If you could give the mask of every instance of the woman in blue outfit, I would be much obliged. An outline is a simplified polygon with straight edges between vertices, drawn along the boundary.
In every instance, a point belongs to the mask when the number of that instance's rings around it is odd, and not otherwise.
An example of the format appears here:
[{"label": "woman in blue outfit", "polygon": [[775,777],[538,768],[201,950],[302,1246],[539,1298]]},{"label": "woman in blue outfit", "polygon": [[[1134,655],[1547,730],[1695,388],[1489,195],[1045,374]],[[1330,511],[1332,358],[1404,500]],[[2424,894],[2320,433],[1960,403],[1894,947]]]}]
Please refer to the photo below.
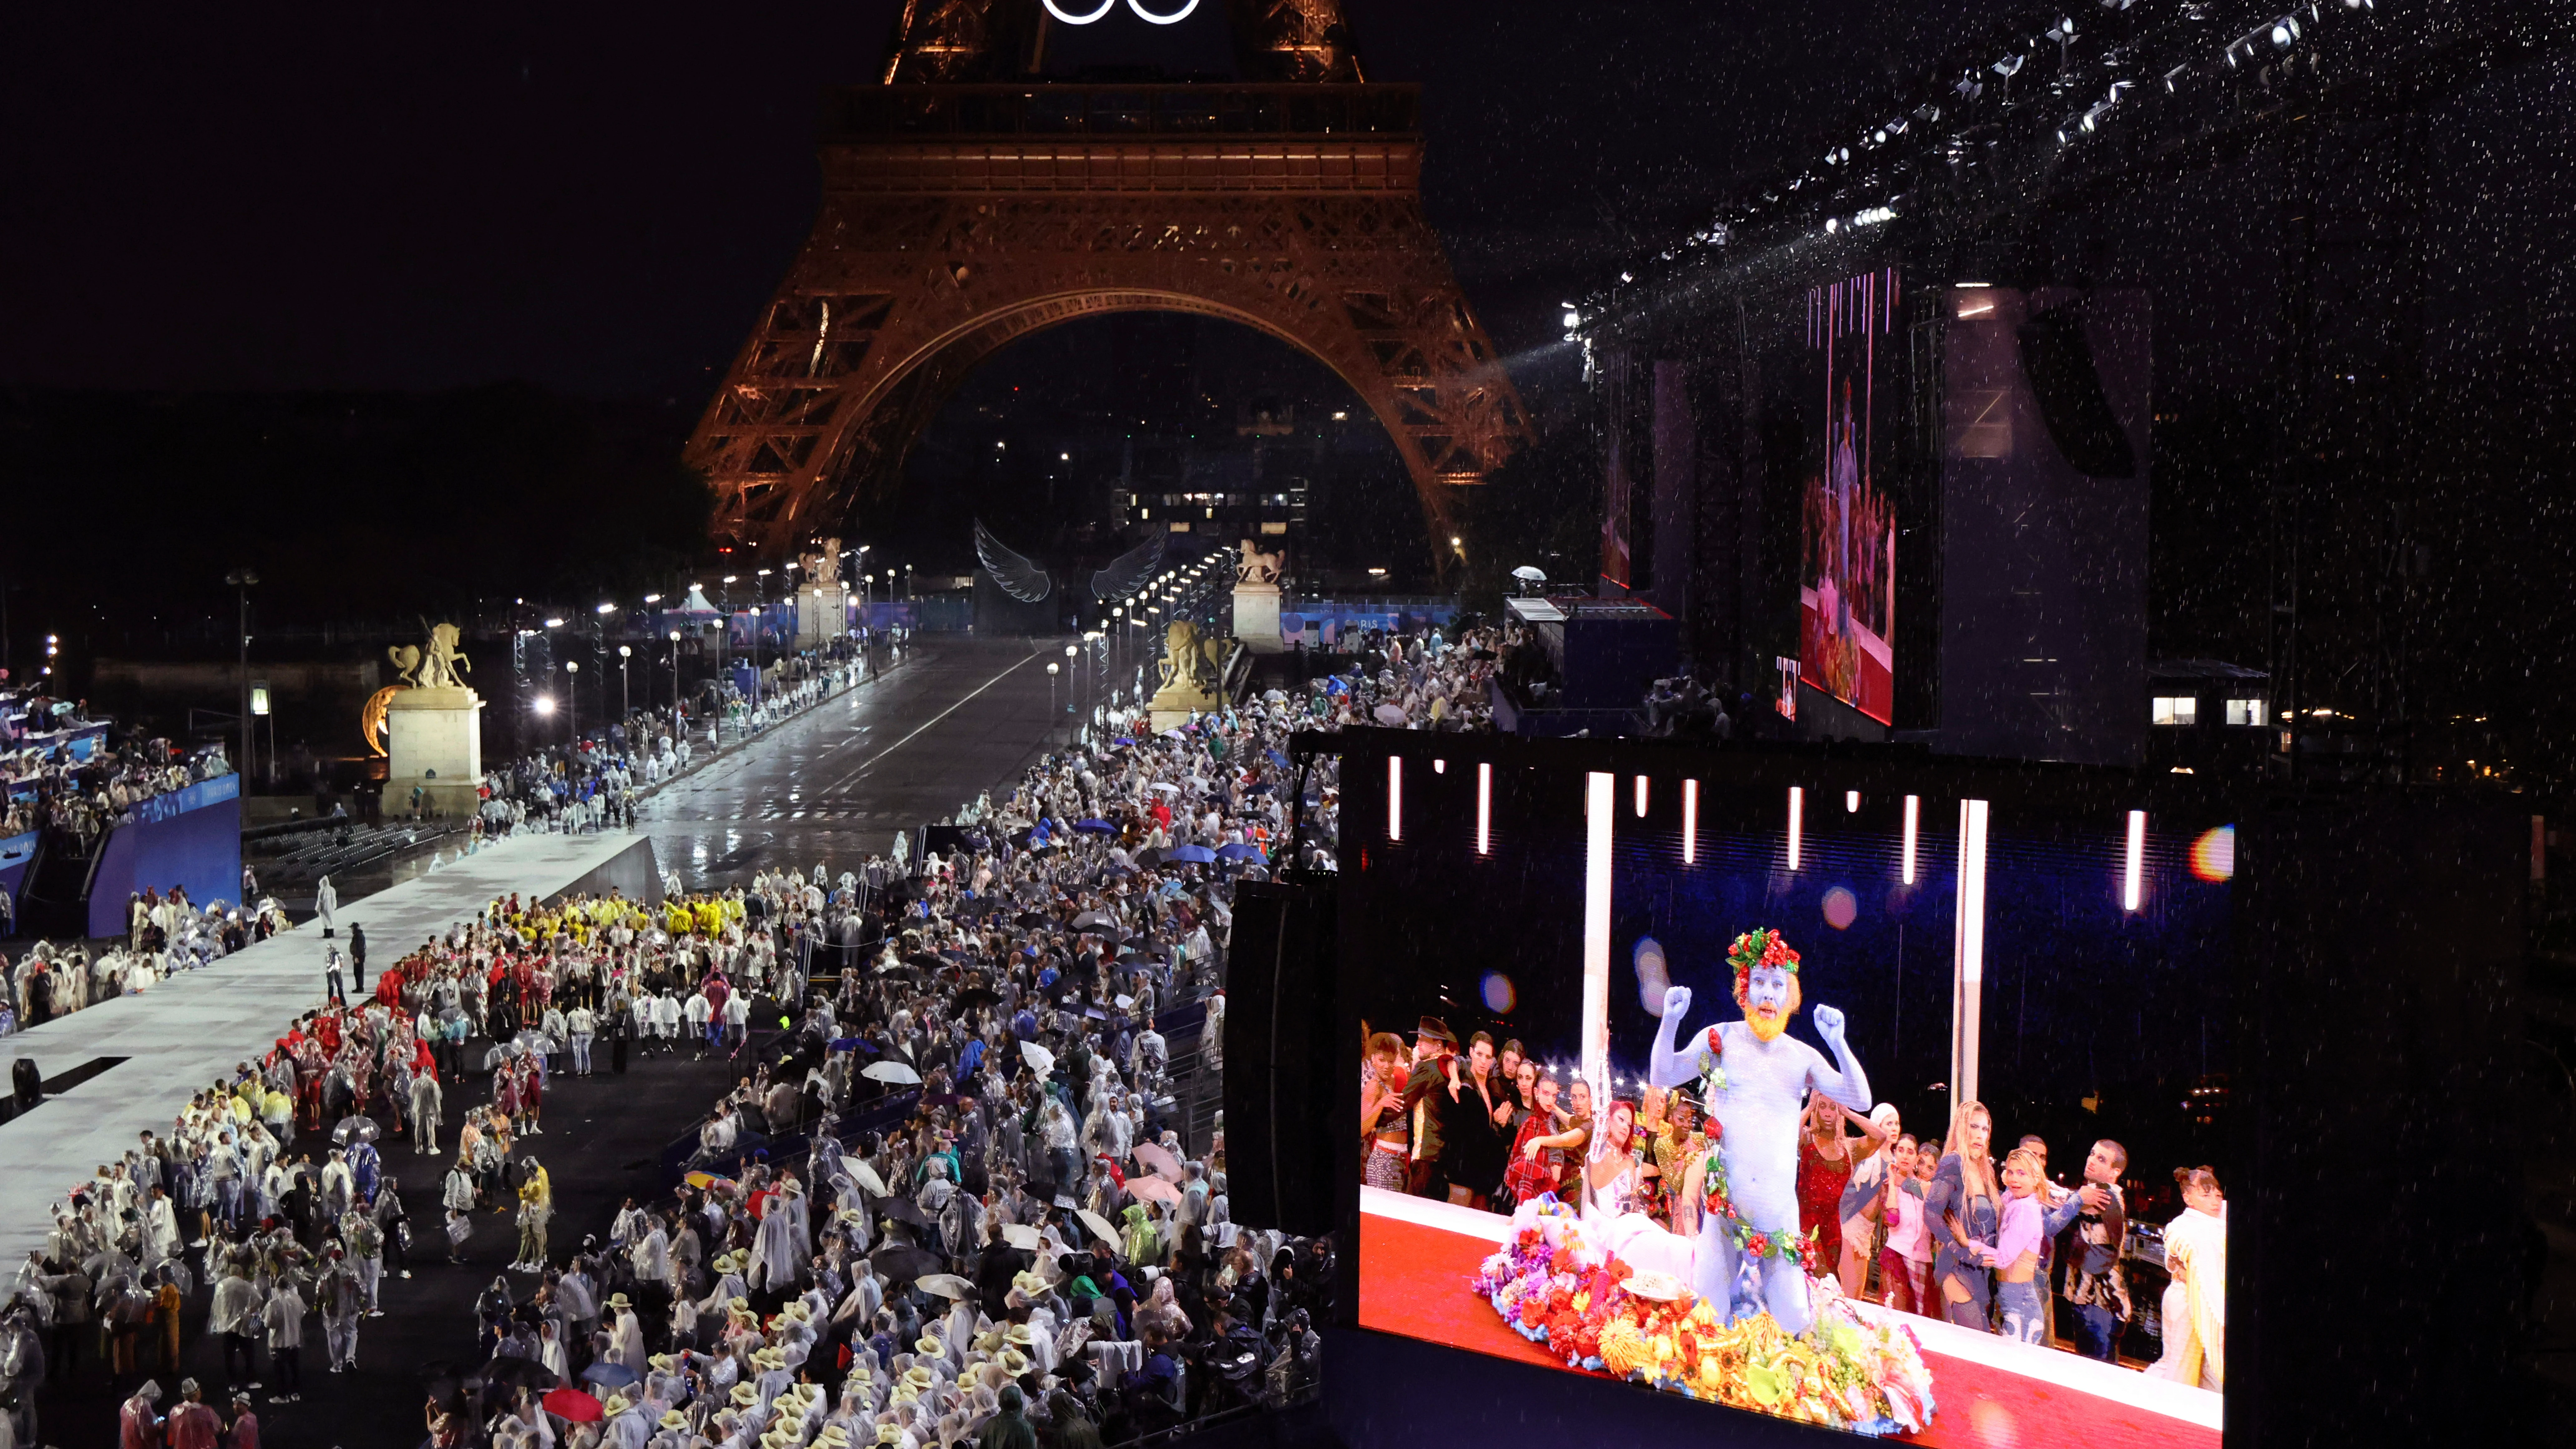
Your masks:
[{"label": "woman in blue outfit", "polygon": [[1990,1265],[2000,1223],[2001,1193],[1991,1155],[1992,1118],[1981,1102],[1970,1101],[1959,1108],[1925,1203],[1925,1216],[1936,1248],[1932,1276],[1942,1315],[1954,1324],[1989,1332],[1993,1276]]}]

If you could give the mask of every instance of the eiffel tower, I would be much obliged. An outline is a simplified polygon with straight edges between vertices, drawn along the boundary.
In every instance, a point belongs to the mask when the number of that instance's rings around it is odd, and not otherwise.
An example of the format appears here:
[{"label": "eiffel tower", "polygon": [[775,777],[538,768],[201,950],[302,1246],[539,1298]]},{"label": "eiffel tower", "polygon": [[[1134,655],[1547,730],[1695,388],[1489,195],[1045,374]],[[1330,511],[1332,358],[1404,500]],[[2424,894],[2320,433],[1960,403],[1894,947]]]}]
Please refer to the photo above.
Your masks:
[{"label": "eiffel tower", "polygon": [[[1069,34],[1060,16],[1092,9],[1092,0],[907,0],[878,82],[828,93],[821,146],[824,194],[812,232],[696,428],[685,453],[715,489],[717,542],[761,555],[784,555],[895,488],[908,449],[969,370],[1017,337],[1079,318],[1129,311],[1185,312],[1231,319],[1306,351],[1347,381],[1392,436],[1417,491],[1431,538],[1446,542],[1462,490],[1480,482],[1529,436],[1526,413],[1420,209],[1419,87],[1366,81],[1336,0],[1187,0],[1225,12],[1239,81],[1137,84],[1044,80],[1046,48]],[[1168,15],[1186,0],[1137,0]]]}]

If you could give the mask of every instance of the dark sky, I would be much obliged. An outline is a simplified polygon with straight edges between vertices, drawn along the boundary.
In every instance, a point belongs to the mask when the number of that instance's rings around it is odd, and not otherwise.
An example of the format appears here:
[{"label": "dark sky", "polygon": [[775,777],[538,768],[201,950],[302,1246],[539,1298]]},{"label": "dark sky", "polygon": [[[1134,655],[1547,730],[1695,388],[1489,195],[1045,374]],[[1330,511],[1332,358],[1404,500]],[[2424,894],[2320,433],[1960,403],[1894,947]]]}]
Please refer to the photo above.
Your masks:
[{"label": "dark sky", "polygon": [[[698,399],[711,387],[806,232],[816,200],[813,117],[822,87],[872,78],[889,28],[892,0],[792,0],[752,7],[267,2],[249,5],[18,6],[0,54],[0,386],[419,389],[519,378],[578,393]],[[1555,300],[1615,262],[1617,237],[1690,220],[1728,176],[1814,134],[1903,35],[1993,0],[1805,0],[1791,8],[1739,0],[1347,0],[1371,78],[1425,83],[1430,153],[1427,202],[1476,301],[1507,349],[1552,339]]]}]

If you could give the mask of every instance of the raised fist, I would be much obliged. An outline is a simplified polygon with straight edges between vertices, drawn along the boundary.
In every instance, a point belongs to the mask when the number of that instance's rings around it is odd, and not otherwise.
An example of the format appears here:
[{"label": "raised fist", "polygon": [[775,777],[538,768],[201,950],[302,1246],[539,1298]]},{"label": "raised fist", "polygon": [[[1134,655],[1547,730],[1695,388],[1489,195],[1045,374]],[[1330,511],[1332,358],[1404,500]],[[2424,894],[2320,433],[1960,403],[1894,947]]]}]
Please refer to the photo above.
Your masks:
[{"label": "raised fist", "polygon": [[1674,1019],[1686,1014],[1693,998],[1690,989],[1684,986],[1675,985],[1667,988],[1664,997],[1662,1015],[1668,1019]]},{"label": "raised fist", "polygon": [[1827,1005],[1818,1005],[1813,1012],[1814,1025],[1820,1037],[1830,1046],[1839,1050],[1844,1044],[1845,1019],[1841,1010]]}]

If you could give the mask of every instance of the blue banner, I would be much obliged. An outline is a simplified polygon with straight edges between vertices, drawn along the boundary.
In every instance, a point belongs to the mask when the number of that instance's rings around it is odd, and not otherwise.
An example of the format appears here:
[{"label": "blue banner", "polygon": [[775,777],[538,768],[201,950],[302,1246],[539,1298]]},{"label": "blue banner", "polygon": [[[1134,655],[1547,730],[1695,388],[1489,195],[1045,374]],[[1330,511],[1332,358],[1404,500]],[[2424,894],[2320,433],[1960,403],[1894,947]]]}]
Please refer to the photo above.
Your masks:
[{"label": "blue banner", "polygon": [[240,794],[240,776],[234,773],[227,773],[137,803],[130,808],[134,822],[139,824],[162,822],[207,806],[238,798]]}]

